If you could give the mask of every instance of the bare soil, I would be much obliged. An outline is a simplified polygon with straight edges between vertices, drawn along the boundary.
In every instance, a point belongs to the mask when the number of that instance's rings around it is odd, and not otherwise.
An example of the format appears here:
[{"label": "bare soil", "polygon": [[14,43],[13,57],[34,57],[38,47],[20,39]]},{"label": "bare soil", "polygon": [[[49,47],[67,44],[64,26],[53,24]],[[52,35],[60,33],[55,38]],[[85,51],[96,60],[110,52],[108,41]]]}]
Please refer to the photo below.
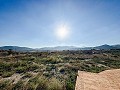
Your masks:
[{"label": "bare soil", "polygon": [[98,73],[93,73],[81,71],[78,71],[78,75],[77,77],[75,90],[120,90],[120,69],[114,69],[112,70],[108,70]]}]

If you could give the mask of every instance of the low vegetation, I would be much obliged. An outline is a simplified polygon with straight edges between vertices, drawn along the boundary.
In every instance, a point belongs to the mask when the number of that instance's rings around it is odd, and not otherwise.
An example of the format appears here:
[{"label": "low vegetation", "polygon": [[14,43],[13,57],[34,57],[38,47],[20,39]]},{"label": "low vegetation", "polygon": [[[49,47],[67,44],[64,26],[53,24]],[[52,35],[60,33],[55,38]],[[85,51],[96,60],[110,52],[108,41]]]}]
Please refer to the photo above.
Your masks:
[{"label": "low vegetation", "polygon": [[[1,54],[0,59],[0,90],[10,90],[74,90],[75,86],[76,78],[78,70],[91,72],[98,73],[105,70],[109,69],[113,69],[120,68],[120,50],[107,50],[109,51],[101,50],[88,50],[84,51],[65,51],[45,52],[16,52],[17,54],[14,53],[12,56],[8,54],[3,57],[2,54]],[[2,50],[0,53],[5,53],[6,51]]]}]

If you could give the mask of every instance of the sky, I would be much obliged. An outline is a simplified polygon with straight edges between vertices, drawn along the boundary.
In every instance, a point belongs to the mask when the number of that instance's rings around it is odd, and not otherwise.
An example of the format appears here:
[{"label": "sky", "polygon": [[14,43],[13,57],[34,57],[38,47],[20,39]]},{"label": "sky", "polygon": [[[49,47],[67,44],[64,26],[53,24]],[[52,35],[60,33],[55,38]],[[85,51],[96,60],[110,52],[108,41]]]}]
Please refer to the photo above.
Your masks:
[{"label": "sky", "polygon": [[108,44],[112,45],[116,44],[120,44],[120,0],[0,0],[0,46],[12,45],[13,46],[22,46],[36,48],[42,47],[57,46],[76,46],[80,47],[91,46],[95,46],[104,44]]}]

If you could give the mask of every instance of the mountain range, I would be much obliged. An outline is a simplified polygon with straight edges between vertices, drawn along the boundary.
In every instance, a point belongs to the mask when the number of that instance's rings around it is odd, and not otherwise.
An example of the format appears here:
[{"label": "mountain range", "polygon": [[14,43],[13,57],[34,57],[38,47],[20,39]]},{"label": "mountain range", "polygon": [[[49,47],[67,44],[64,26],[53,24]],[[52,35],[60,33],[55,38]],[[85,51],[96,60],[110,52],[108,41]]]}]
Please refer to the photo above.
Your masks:
[{"label": "mountain range", "polygon": [[104,44],[104,45],[92,47],[84,47],[84,48],[72,46],[61,46],[51,47],[47,47],[39,48],[35,49],[26,47],[12,46],[4,46],[0,47],[0,50],[7,50],[11,49],[15,51],[50,51],[48,50],[52,51],[59,50],[59,51],[64,50],[86,50],[95,49],[99,50],[102,49],[106,50],[115,49],[120,49],[120,45],[119,44],[117,45],[110,45]]}]

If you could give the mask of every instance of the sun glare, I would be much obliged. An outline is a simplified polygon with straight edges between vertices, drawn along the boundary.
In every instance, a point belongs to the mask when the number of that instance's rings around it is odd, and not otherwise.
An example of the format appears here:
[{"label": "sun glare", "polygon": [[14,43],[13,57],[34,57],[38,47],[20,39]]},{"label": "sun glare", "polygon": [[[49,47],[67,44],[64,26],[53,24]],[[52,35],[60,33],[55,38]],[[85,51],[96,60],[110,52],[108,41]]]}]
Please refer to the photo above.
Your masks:
[{"label": "sun glare", "polygon": [[67,26],[63,25],[61,25],[61,26],[57,28],[56,33],[57,37],[61,40],[63,40],[67,38],[69,34],[69,31]]}]

